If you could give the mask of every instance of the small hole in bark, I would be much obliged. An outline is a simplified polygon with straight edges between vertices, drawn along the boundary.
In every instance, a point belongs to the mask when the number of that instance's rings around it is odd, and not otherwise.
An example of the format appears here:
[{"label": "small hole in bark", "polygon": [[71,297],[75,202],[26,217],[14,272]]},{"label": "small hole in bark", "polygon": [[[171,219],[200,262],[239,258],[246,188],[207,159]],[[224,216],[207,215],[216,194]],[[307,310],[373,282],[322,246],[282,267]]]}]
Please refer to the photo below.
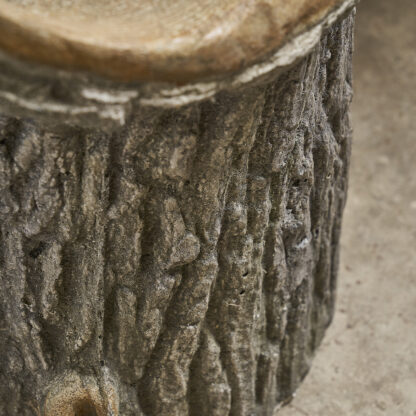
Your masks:
[{"label": "small hole in bark", "polygon": [[299,187],[301,182],[298,178],[297,180],[294,181],[293,186],[295,187]]},{"label": "small hole in bark", "polygon": [[245,289],[243,289],[240,291],[240,295],[244,294],[245,293]]},{"label": "small hole in bark", "polygon": [[248,276],[248,271],[247,271],[241,276],[245,277]]},{"label": "small hole in bark", "polygon": [[93,403],[92,403],[88,400],[82,400],[75,404],[74,408],[73,406],[74,412],[74,416],[98,416],[97,413],[96,409]]},{"label": "small hole in bark", "polygon": [[30,306],[31,304],[30,298],[29,300],[25,295],[22,300],[23,304],[28,305],[26,306]]},{"label": "small hole in bark", "polygon": [[40,242],[38,246],[34,248],[29,252],[29,256],[35,259],[39,256],[46,247],[46,245],[44,242]]},{"label": "small hole in bark", "polygon": [[100,363],[101,366],[105,366],[103,365],[105,364],[103,360],[101,360]]}]

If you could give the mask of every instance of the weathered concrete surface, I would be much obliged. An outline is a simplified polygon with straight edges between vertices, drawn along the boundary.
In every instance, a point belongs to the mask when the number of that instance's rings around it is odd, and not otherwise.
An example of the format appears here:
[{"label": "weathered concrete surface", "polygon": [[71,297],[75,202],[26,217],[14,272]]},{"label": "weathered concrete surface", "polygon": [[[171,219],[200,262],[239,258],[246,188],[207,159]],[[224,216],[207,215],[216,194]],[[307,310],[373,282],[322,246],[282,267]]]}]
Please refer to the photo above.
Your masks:
[{"label": "weathered concrete surface", "polygon": [[343,229],[337,312],[311,370],[292,404],[277,414],[285,416],[412,416],[416,414],[416,138],[416,36],[415,25],[416,5],[413,0],[364,0],[358,8],[354,75],[354,99],[352,107],[354,138],[349,194]]},{"label": "weathered concrete surface", "polygon": [[[351,95],[351,65],[353,17],[351,13],[325,33],[316,48],[285,73],[275,72],[275,78],[239,90],[219,92],[215,98],[175,108],[135,107],[123,126],[109,132],[101,124],[86,126],[67,115],[67,124],[53,127],[42,120],[56,116],[50,108],[34,119],[17,118],[3,102],[0,120],[0,290],[0,415],[31,416],[39,412],[44,416],[201,416],[270,416],[276,404],[285,401],[301,383],[334,312],[341,218],[346,196],[351,138],[348,111]],[[54,93],[55,99],[69,99],[50,87],[45,71],[45,89],[31,89],[34,97]]]}]

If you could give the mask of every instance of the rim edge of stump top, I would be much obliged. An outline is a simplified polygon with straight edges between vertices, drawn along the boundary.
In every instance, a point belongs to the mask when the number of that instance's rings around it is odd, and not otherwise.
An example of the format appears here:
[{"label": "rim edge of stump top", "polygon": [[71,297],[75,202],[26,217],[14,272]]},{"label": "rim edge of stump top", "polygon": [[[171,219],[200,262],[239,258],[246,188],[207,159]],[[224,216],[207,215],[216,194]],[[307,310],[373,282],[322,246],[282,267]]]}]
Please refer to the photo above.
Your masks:
[{"label": "rim edge of stump top", "polygon": [[[265,59],[301,35],[317,26],[332,14],[346,6],[354,6],[354,0],[228,0],[178,0],[174,2],[149,0],[138,2],[134,0],[95,0],[91,1],[83,0],[0,0],[0,50],[23,60],[72,71],[85,71],[115,81],[131,82],[140,81],[168,82],[181,85],[240,72]],[[305,47],[293,42],[286,54],[291,55],[296,54],[293,49]]]}]

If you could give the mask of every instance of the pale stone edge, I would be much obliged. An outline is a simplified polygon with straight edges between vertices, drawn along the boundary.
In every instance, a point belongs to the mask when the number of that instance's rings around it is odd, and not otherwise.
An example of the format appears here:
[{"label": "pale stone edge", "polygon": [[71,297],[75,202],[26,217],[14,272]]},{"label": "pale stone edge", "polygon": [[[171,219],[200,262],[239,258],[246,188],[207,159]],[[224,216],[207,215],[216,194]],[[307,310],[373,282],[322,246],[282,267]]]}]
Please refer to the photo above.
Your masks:
[{"label": "pale stone edge", "polygon": [[[74,119],[75,123],[82,118],[88,117],[109,122],[115,126],[123,126],[133,107],[147,107],[176,108],[207,99],[212,99],[218,92],[226,90],[234,90],[266,80],[287,68],[301,58],[309,54],[318,43],[324,31],[331,26],[343,15],[354,8],[359,0],[346,0],[315,26],[293,38],[266,60],[251,66],[231,76],[210,81],[192,83],[179,87],[159,83],[144,83],[132,85],[113,82],[95,82],[95,78],[90,76],[73,74],[63,70],[53,70],[47,67],[35,66],[19,62],[18,65],[33,76],[35,84],[39,73],[45,72],[53,78],[59,78],[75,82],[78,97],[77,102],[71,104],[55,100],[47,95],[42,97],[28,98],[9,88],[3,89],[0,78],[0,111],[9,108],[18,108],[25,112],[55,114],[61,117],[67,116]],[[0,64],[4,61],[6,65],[12,60],[15,66],[15,60],[0,52]],[[22,83],[28,82],[25,76]]]},{"label": "pale stone edge", "polygon": [[325,19],[311,29],[297,36],[280,48],[267,60],[251,66],[233,77],[218,81],[212,82],[201,82],[177,88],[171,88],[160,91],[152,97],[140,99],[140,105],[162,107],[175,107],[206,99],[211,97],[222,90],[237,88],[256,81],[258,79],[271,73],[280,68],[284,68],[292,64],[300,58],[310,53],[318,43],[322,35],[324,30],[333,24],[348,10],[356,6],[357,0],[347,0],[335,10],[327,15]]}]

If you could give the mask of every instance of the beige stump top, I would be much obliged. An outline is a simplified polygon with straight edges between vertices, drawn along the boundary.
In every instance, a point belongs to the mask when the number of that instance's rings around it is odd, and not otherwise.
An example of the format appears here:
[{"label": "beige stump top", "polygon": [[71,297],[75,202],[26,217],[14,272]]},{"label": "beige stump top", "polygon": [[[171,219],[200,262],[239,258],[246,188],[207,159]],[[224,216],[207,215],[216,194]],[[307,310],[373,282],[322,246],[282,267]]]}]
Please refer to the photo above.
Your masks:
[{"label": "beige stump top", "polygon": [[65,69],[86,70],[114,80],[129,81],[169,81],[184,83],[235,72],[257,62],[278,49],[295,37],[318,24],[346,1],[342,0],[0,0],[0,49],[24,59]]}]

